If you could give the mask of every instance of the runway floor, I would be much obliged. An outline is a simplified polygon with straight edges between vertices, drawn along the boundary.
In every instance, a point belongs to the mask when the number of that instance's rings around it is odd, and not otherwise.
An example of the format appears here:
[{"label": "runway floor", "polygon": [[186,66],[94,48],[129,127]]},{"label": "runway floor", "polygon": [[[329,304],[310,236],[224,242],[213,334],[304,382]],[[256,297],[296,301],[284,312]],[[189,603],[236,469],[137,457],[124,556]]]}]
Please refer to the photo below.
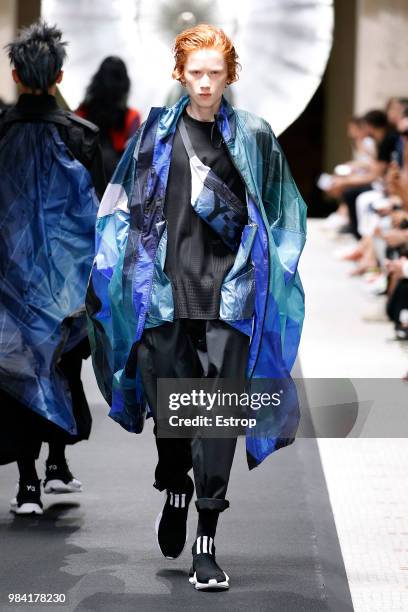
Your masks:
[{"label": "runway floor", "polygon": [[172,561],[164,559],[157,548],[153,524],[164,497],[152,487],[152,474],[155,463],[155,452],[150,422],[141,436],[128,435],[106,417],[104,405],[94,405],[95,423],[92,440],[70,451],[72,469],[84,482],[85,492],[75,495],[45,496],[46,515],[34,519],[14,518],[8,513],[8,500],[13,490],[16,473],[14,465],[2,470],[0,492],[0,532],[2,567],[0,575],[0,610],[26,610],[28,606],[7,606],[7,593],[42,592],[65,593],[67,598],[66,610],[110,612],[172,610],[208,610],[209,605],[215,610],[273,610],[297,612],[352,610],[348,586],[316,443],[312,440],[300,440],[290,447],[280,450],[257,469],[249,472],[246,465],[243,440],[239,441],[229,490],[230,508],[221,516],[216,541],[218,562],[230,575],[231,587],[228,593],[197,593],[187,580],[197,511],[192,506],[189,518],[190,537],[188,545],[179,559]]},{"label": "runway floor", "polygon": [[[335,441],[331,458],[328,447],[332,440],[297,439],[294,444],[275,453],[256,469],[249,473],[245,459],[244,440],[239,440],[228,495],[232,506],[221,515],[216,540],[218,562],[230,575],[231,589],[221,593],[197,593],[188,581],[197,510],[192,505],[189,518],[189,542],[181,557],[174,561],[165,560],[158,550],[153,526],[164,497],[152,487],[156,454],[150,421],[141,435],[128,434],[106,416],[107,408],[101,401],[88,362],[83,376],[92,405],[94,423],[92,439],[69,450],[71,470],[84,482],[84,492],[76,495],[44,496],[45,515],[38,518],[14,518],[8,511],[17,478],[16,466],[11,465],[1,468],[0,476],[0,611],[28,610],[29,605],[8,604],[8,593],[65,593],[67,604],[36,609],[109,612],[181,610],[248,611],[306,612],[368,610],[355,602],[364,602],[356,590],[353,604],[349,586],[353,581],[352,592],[356,585],[350,550],[350,529],[347,512],[339,510],[338,490],[342,491],[342,503],[354,508],[355,498],[348,495],[345,477],[337,484],[339,465],[333,458],[342,459],[339,441]],[[315,285],[316,262],[312,244],[303,267],[303,283],[311,288],[310,307],[319,299]],[[305,328],[302,369],[306,359],[318,359],[313,328]],[[309,362],[306,369],[308,376],[319,376],[313,372]],[[403,609],[386,605],[381,612]],[[43,454],[39,465],[43,468]],[[353,495],[359,495],[356,486]]]}]

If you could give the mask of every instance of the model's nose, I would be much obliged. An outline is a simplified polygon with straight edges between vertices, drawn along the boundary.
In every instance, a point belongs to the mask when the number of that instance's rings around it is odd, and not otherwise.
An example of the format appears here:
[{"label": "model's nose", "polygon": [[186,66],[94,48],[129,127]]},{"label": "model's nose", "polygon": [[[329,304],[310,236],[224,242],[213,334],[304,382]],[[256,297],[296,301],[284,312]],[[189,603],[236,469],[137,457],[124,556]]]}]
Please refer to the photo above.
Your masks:
[{"label": "model's nose", "polygon": [[200,81],[200,87],[203,88],[209,88],[210,86],[210,81],[208,75],[203,75],[202,79]]}]

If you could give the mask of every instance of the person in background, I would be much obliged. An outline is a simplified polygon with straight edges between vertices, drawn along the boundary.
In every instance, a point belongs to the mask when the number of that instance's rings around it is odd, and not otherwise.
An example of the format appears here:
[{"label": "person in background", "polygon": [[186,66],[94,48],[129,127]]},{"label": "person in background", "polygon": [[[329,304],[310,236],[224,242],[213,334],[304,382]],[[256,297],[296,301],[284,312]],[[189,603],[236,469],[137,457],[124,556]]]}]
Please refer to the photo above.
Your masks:
[{"label": "person in background", "polygon": [[121,58],[113,56],[105,58],[92,78],[86,92],[85,98],[75,113],[80,116],[91,121],[100,128],[100,136],[106,177],[110,179],[130,137],[134,135],[141,123],[141,115],[138,110],[127,106],[128,98],[131,84],[125,64]]},{"label": "person in background", "polygon": [[353,173],[346,176],[334,177],[327,192],[329,196],[339,199],[341,205],[347,204],[350,223],[346,230],[354,234],[358,238],[362,237],[358,231],[358,223],[356,209],[356,200],[363,193],[377,189],[382,190],[382,183],[390,163],[397,151],[399,140],[399,134],[389,122],[387,114],[381,110],[373,110],[366,113],[362,118],[369,136],[375,140],[377,147],[377,154],[375,159],[371,161],[364,173]]},{"label": "person in background", "polygon": [[363,171],[370,167],[370,163],[376,156],[377,150],[374,138],[368,134],[368,130],[363,118],[356,116],[350,119],[347,129],[347,134],[352,147],[352,160],[345,163],[351,166],[352,171],[359,172]]},{"label": "person in background", "polygon": [[83,303],[94,251],[94,225],[100,196],[106,186],[97,126],[56,105],[56,90],[63,77],[62,68],[66,53],[61,31],[40,21],[21,32],[17,38],[7,46],[13,77],[20,94],[16,106],[0,112],[0,209],[1,225],[0,262],[0,392],[1,417],[0,438],[0,464],[17,462],[20,478],[16,497],[11,501],[11,510],[18,515],[43,513],[40,484],[35,464],[44,441],[49,444],[44,485],[44,493],[80,492],[82,484],[71,474],[65,455],[65,446],[89,438],[92,420],[80,377],[82,360],[90,354]]},{"label": "person in background", "polygon": [[[368,128],[362,117],[354,116],[349,121],[347,127],[347,135],[351,144],[352,157],[350,160],[335,166],[333,174],[330,175],[323,172],[318,181],[318,187],[323,190],[326,194],[338,198],[341,194],[342,177],[363,177],[370,173],[377,155],[377,146],[374,138],[368,135]],[[340,230],[349,226],[349,214],[347,204],[340,201],[336,210],[327,217],[324,224],[324,228],[330,230]]]}]

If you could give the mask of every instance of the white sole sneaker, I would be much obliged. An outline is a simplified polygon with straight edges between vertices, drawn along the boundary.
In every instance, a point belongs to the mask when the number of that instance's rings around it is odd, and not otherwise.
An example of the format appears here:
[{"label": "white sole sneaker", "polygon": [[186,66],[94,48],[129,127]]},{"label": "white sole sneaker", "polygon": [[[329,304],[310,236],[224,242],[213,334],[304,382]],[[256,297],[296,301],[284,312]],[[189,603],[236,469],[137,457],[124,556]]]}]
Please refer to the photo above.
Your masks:
[{"label": "white sole sneaker", "polygon": [[44,487],[44,492],[47,494],[57,494],[82,492],[82,483],[75,478],[68,483],[64,483],[62,480],[58,479],[49,480]]},{"label": "white sole sneaker", "polygon": [[215,590],[213,589],[221,590],[225,590],[229,588],[229,576],[224,572],[223,572],[225,576],[225,580],[221,582],[217,582],[216,578],[210,579],[208,583],[202,583],[197,580],[196,571],[193,576],[189,578],[189,582],[194,586],[196,590]]},{"label": "white sole sneaker", "polygon": [[39,504],[33,503],[24,503],[19,507],[16,499],[12,499],[10,505],[10,511],[18,515],[43,515],[43,510]]},{"label": "white sole sneaker", "polygon": [[[156,518],[155,523],[156,542],[160,552],[162,552],[159,543],[158,538],[158,534],[159,526],[161,519],[162,515],[162,511],[160,511],[160,512]],[[186,538],[182,549],[179,556],[181,555],[184,550],[187,543],[189,534],[188,525],[186,527]],[[177,559],[179,557],[172,557],[164,555],[166,559],[173,560]],[[166,493],[165,496],[166,498]]]}]

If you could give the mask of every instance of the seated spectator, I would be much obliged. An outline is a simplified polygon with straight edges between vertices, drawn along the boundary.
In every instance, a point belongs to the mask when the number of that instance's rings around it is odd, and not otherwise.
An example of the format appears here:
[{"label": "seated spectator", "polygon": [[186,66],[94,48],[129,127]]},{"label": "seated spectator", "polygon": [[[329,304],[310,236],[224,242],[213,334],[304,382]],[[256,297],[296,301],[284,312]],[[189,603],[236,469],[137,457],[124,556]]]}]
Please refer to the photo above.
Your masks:
[{"label": "seated spectator", "polygon": [[407,148],[408,118],[403,118],[400,122],[398,136],[403,141],[402,158],[402,169],[395,160],[390,163],[385,178],[383,191],[372,191],[361,194],[356,200],[358,229],[362,237],[357,247],[351,250],[348,254],[344,255],[344,259],[355,260],[360,260],[360,264],[355,273],[362,274],[375,265],[375,254],[373,237],[377,238],[377,252],[378,250],[378,239],[382,239],[384,244],[384,250],[388,247],[398,246],[398,241],[404,244],[405,228],[408,224],[408,155]]},{"label": "seated spectator", "polygon": [[358,227],[356,201],[359,196],[366,192],[373,192],[372,195],[364,198],[365,207],[371,204],[371,200],[379,200],[378,193],[384,196],[384,188],[383,181],[389,165],[392,160],[401,161],[401,146],[400,135],[395,126],[402,118],[408,107],[407,101],[401,98],[396,102],[390,101],[387,107],[387,113],[380,110],[371,110],[363,116],[363,121],[366,126],[367,132],[375,141],[377,145],[377,154],[376,159],[366,165],[366,173],[353,173],[346,176],[335,177],[327,193],[333,197],[338,197],[342,205],[347,204],[351,232],[357,237],[361,237]]},{"label": "seated spectator", "polygon": [[[363,319],[370,322],[391,320],[394,324],[396,339],[400,341],[408,341],[408,100],[404,98],[394,98],[389,101],[385,112],[378,110],[367,112],[361,123],[356,117],[349,122],[348,133],[353,149],[353,160],[336,167],[333,175],[325,175],[326,185],[320,185],[328,195],[339,199],[340,205],[336,215],[341,212],[343,220],[348,216],[352,223],[354,235],[360,240],[341,258],[356,262],[352,275],[363,275],[370,293],[384,296],[387,305],[376,299],[375,308],[363,314]],[[364,143],[368,135],[375,141],[376,155],[370,155],[370,141]],[[403,377],[408,383],[408,373]]]},{"label": "seated spectator", "polygon": [[366,123],[364,122],[363,118],[355,116],[349,122],[347,132],[349,138],[352,146],[352,151],[353,159],[345,163],[346,167],[350,167],[350,173],[355,172],[363,172],[370,168],[372,161],[376,158],[377,152],[376,143],[373,137],[369,135]]},{"label": "seated spectator", "polygon": [[134,135],[141,123],[141,116],[139,110],[126,106],[131,85],[125,63],[118,57],[110,56],[104,59],[88,86],[84,100],[76,111],[78,115],[96,124],[100,129],[100,135],[106,178],[110,179],[130,137]]},{"label": "seated spectator", "polygon": [[[401,340],[408,340],[408,257],[401,257],[396,260],[387,260],[386,267],[390,277],[390,284],[392,287],[387,306],[387,313],[390,319],[394,322],[397,338]],[[406,243],[408,247],[408,239]]]},{"label": "seated spectator", "polygon": [[[352,152],[352,159],[335,167],[333,175],[322,174],[317,185],[330,196],[335,197],[340,197],[341,193],[341,189],[337,192],[337,186],[343,183],[336,179],[354,174],[362,176],[369,172],[377,154],[377,147],[374,139],[368,135],[367,125],[362,118],[356,116],[350,119],[347,129],[347,134],[350,141]],[[336,211],[329,216],[324,226],[329,229],[339,229],[348,224],[348,211],[346,203],[340,203]]]}]

